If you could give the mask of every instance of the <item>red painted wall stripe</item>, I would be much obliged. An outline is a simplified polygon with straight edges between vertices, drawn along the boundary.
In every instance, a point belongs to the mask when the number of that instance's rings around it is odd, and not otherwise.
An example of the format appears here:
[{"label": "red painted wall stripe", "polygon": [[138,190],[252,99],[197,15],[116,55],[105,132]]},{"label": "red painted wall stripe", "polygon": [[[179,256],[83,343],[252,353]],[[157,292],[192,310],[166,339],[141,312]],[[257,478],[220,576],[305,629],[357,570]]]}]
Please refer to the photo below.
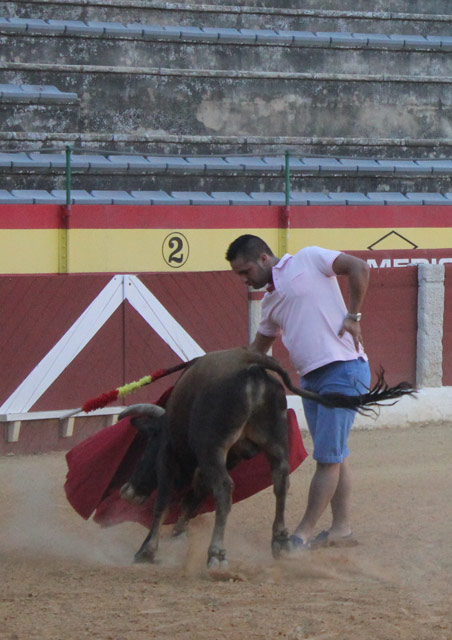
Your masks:
[{"label": "red painted wall stripe", "polygon": [[[174,206],[72,205],[69,221],[70,227],[81,229],[103,229],[177,228],[198,229],[248,228],[254,229],[280,228],[282,207],[274,206],[205,206]],[[290,210],[290,226],[294,228],[353,228],[422,227],[439,228],[452,226],[452,206],[292,206]],[[59,228],[64,207],[55,205],[33,205],[0,205],[0,229],[44,229]]]},{"label": "red painted wall stripe", "polygon": [[63,207],[59,206],[42,204],[43,205],[35,204],[10,205],[0,204],[0,229],[52,229],[60,227]]},{"label": "red painted wall stripe", "polygon": [[312,206],[308,207],[291,207],[290,226],[297,228],[364,228],[397,227],[411,228],[422,227],[450,227],[452,223],[452,207],[418,206]]}]

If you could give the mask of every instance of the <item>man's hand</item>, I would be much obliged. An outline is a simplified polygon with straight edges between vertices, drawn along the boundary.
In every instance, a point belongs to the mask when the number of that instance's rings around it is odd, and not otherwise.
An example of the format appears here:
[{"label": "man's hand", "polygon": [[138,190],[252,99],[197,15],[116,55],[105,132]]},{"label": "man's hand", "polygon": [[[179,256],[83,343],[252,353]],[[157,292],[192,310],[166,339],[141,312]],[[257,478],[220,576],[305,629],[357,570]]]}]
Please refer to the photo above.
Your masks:
[{"label": "man's hand", "polygon": [[353,339],[356,351],[359,352],[359,345],[364,346],[361,331],[361,326],[359,322],[350,318],[346,316],[344,319],[342,326],[338,334],[341,338],[346,331],[351,334]]},{"label": "man's hand", "polygon": [[250,350],[259,352],[265,354],[268,352],[276,338],[272,336],[266,336],[257,332],[254,340],[249,346]]},{"label": "man's hand", "polygon": [[[348,309],[350,314],[355,314],[361,309],[362,305],[368,285],[370,269],[366,262],[348,254],[341,253],[333,263],[333,270],[338,275],[344,275],[348,278],[349,292]],[[352,335],[356,351],[359,352],[359,345],[363,345],[360,322],[346,315],[338,335],[342,337],[346,331]]]}]

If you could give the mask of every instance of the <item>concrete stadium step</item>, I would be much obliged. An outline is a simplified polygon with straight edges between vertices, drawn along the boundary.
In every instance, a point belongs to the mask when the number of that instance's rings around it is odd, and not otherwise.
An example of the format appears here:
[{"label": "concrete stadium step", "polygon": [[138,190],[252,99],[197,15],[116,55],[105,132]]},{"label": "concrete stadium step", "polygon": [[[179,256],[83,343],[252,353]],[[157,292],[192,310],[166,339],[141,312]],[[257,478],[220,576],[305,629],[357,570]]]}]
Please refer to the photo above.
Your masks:
[{"label": "concrete stadium step", "polygon": [[[244,187],[251,192],[280,192],[284,187],[284,176],[266,175],[245,172],[227,175],[157,173],[153,174],[130,174],[118,172],[114,174],[102,174],[93,171],[85,173],[74,173],[72,177],[72,188],[79,190],[97,190],[101,189],[135,191],[153,190],[210,192],[214,191],[223,192],[243,190]],[[449,175],[432,174],[414,176],[390,174],[386,176],[359,175],[295,175],[291,176],[291,189],[295,191],[324,192],[393,192],[446,192],[450,190],[451,180]],[[2,187],[6,189],[65,189],[65,178],[63,172],[54,172],[30,173],[19,169],[14,172],[1,173]]]},{"label": "concrete stadium step", "polygon": [[[279,192],[285,181],[285,161],[283,156],[218,156],[192,157],[186,156],[112,155],[94,153],[72,153],[71,160],[72,188],[77,189],[97,190],[101,188],[131,190],[159,190],[172,191],[175,187],[182,191],[229,191],[239,189],[244,183],[251,192]],[[290,157],[290,188],[297,191],[397,192],[448,191],[452,174],[452,160],[442,159],[392,160],[384,159]],[[0,172],[4,188],[28,189],[32,186],[39,189],[65,188],[66,157],[64,152],[43,153],[37,152],[0,152]]]},{"label": "concrete stadium step", "polygon": [[52,128],[60,131],[77,129],[79,114],[78,107],[79,101],[76,93],[61,91],[53,85],[30,85],[3,83],[0,87],[0,130],[7,131],[28,130],[32,121],[35,128],[44,129]]},{"label": "concrete stadium step", "polygon": [[[70,159],[73,172],[130,173],[171,173],[175,174],[184,173],[193,174],[254,172],[267,175],[271,174],[280,175],[286,171],[286,156],[185,156],[118,154],[86,154],[75,151],[71,153]],[[398,159],[311,157],[289,156],[287,163],[291,175],[335,174],[346,175],[366,175],[385,176],[389,174],[408,175],[419,175],[436,174],[452,176],[452,159],[418,159],[414,160]],[[15,170],[45,171],[64,170],[66,166],[66,152],[0,152],[0,171]]]},{"label": "concrete stadium step", "polygon": [[[61,91],[80,95],[80,106],[54,106],[46,114],[44,106],[0,106],[0,140],[8,143],[3,148],[20,149],[20,140],[50,145],[79,140],[88,147],[102,143],[104,148],[151,153],[224,153],[253,152],[273,154],[288,148],[301,153],[355,154],[370,158],[377,152],[383,156],[440,158],[448,156],[451,144],[450,127],[452,100],[447,48],[451,35],[452,14],[447,0],[376,0],[370,9],[365,0],[306,0],[301,8],[298,0],[237,0],[233,5],[214,0],[170,3],[138,0],[70,0],[19,0],[4,4],[0,26],[0,66],[4,82],[56,85]],[[448,179],[446,174],[391,173],[380,175],[331,174],[300,175],[300,189],[319,190],[443,190]],[[147,175],[132,174],[135,189],[229,189],[231,178],[206,173],[179,175],[176,184],[169,173],[162,184],[151,174],[152,185],[144,184]],[[282,186],[278,175],[261,177],[250,171],[246,186],[255,191],[278,191]],[[128,189],[127,176],[119,172],[105,175],[109,186]],[[99,177],[94,171],[74,178],[87,181],[91,189],[99,188]],[[30,175],[18,172],[16,188],[29,186]],[[33,186],[49,187],[52,176],[44,172]],[[62,185],[62,174],[55,170],[53,187]],[[75,21],[73,36],[69,36],[68,20]],[[273,43],[283,38],[291,44]]]},{"label": "concrete stadium step", "polygon": [[[267,192],[250,193],[227,191],[229,192],[189,192],[141,191],[121,191],[97,190],[90,192],[83,190],[72,190],[71,195],[71,204],[113,204],[146,206],[147,205],[251,205],[276,205],[281,206],[285,204],[285,194],[281,192]],[[452,193],[384,193],[380,192],[370,193],[353,193],[292,192],[289,204],[294,205],[350,206],[363,205],[369,206],[384,205],[418,206],[427,205],[452,205]],[[0,204],[53,204],[62,205],[66,204],[66,192],[62,190],[15,190],[9,191],[0,189]]]},{"label": "concrete stadium step", "polygon": [[37,132],[0,130],[0,148],[5,152],[15,152],[32,147],[36,152],[41,149],[56,148],[59,152],[66,144],[75,145],[82,151],[88,151],[94,147],[98,153],[113,154],[117,153],[167,155],[231,155],[235,154],[268,156],[288,152],[293,156],[322,156],[362,158],[429,159],[449,158],[452,151],[452,138],[405,138],[369,137],[275,136],[234,136],[209,134],[199,136],[187,134],[174,135],[158,132],[141,130],[122,133],[103,131],[99,132],[79,131],[64,132],[43,130]]},{"label": "concrete stadium step", "polygon": [[451,66],[446,52],[452,52],[452,36],[368,33],[292,31],[273,29],[238,29],[215,27],[196,27],[147,25],[142,23],[130,23],[126,25],[116,22],[50,20],[0,17],[0,46],[0,61],[26,63],[31,60],[44,63],[50,60],[57,60],[59,64],[91,65],[94,60],[103,65],[120,67],[141,66],[145,60],[146,66],[199,69],[259,70],[263,71],[292,72],[300,71],[348,73],[360,69],[360,73],[397,73],[401,69],[408,75],[447,75]]},{"label": "concrete stadium step", "polygon": [[[296,73],[215,70],[169,69],[146,67],[116,67],[89,65],[29,64],[12,62],[0,64],[6,82],[12,82],[19,75],[26,84],[51,84],[85,97],[80,102],[80,125],[82,131],[105,131],[105,122],[114,122],[117,134],[137,129],[158,131],[178,135],[188,132],[192,135],[230,135],[257,136],[264,131],[273,136],[309,135],[328,137],[449,137],[452,114],[452,76],[419,76],[375,74]],[[29,129],[36,130],[32,121]]]},{"label": "concrete stadium step", "polygon": [[28,85],[6,84],[0,84],[0,103],[9,102],[35,104],[48,104],[75,103],[79,100],[77,94],[69,92],[62,92],[57,87],[50,85]]},{"label": "concrete stadium step", "polygon": [[13,17],[9,18],[0,17],[0,32],[17,36],[53,36],[104,39],[140,39],[155,41],[230,44],[234,45],[271,44],[296,47],[306,46],[319,47],[329,46],[391,48],[396,49],[433,49],[452,50],[450,34],[434,35],[418,35],[403,31],[386,34],[370,31],[349,32],[342,29],[323,30],[303,29],[262,28],[234,28],[215,25],[210,27],[200,24],[191,26],[136,22],[124,24],[116,21],[111,22],[95,20],[84,21],[80,20],[51,19],[47,20],[32,17],[24,18]]},{"label": "concrete stadium step", "polygon": [[16,1],[8,3],[4,16],[26,18],[88,20],[113,21],[118,20],[124,24],[135,21],[161,24],[255,28],[303,29],[317,31],[335,31],[339,22],[341,31],[367,31],[388,33],[387,29],[410,33],[449,34],[451,18],[450,5],[446,0],[434,0],[406,2],[374,2],[369,12],[369,3],[364,0],[341,2],[337,1],[305,2],[300,9],[299,2],[282,0],[262,3],[257,1],[226,4],[220,2],[196,3],[133,2],[121,1],[112,2],[75,0],[69,3]]}]

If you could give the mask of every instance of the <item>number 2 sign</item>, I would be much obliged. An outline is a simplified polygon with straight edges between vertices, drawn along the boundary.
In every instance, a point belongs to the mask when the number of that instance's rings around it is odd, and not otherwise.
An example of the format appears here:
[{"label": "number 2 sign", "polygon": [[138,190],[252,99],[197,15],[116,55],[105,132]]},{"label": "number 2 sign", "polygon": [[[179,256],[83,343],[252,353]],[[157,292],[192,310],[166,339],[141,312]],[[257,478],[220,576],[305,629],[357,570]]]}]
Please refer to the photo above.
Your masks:
[{"label": "number 2 sign", "polygon": [[189,256],[189,245],[188,241],[184,235],[178,232],[173,232],[166,237],[162,246],[162,254],[165,261],[171,268],[179,268],[185,264]]}]

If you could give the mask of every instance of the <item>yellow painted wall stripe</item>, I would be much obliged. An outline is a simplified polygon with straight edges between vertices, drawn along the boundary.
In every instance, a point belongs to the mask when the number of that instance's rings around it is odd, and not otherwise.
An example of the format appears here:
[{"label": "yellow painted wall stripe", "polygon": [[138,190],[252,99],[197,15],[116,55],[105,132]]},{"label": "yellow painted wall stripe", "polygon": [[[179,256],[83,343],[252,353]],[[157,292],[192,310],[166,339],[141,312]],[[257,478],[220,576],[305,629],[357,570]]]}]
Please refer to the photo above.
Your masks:
[{"label": "yellow painted wall stripe", "polygon": [[[67,243],[68,247],[67,264],[69,273],[162,272],[228,270],[229,266],[225,259],[225,253],[231,241],[243,233],[253,233],[259,235],[270,245],[277,255],[281,255],[281,228],[250,229],[246,228],[207,229],[72,229],[68,232]],[[288,235],[288,252],[294,253],[304,246],[314,245],[347,251],[363,251],[373,244],[375,249],[393,250],[413,248],[411,242],[420,249],[438,249],[452,247],[452,228],[389,228],[291,228]],[[0,274],[57,273],[63,269],[60,250],[63,239],[58,229],[3,229],[0,234]],[[395,231],[403,237],[390,233]],[[168,260],[173,253],[173,260]]]},{"label": "yellow painted wall stripe", "polygon": [[35,229],[31,230],[21,229],[2,229],[0,233],[0,274],[9,274],[48,273],[58,273],[59,247],[59,229]]}]

